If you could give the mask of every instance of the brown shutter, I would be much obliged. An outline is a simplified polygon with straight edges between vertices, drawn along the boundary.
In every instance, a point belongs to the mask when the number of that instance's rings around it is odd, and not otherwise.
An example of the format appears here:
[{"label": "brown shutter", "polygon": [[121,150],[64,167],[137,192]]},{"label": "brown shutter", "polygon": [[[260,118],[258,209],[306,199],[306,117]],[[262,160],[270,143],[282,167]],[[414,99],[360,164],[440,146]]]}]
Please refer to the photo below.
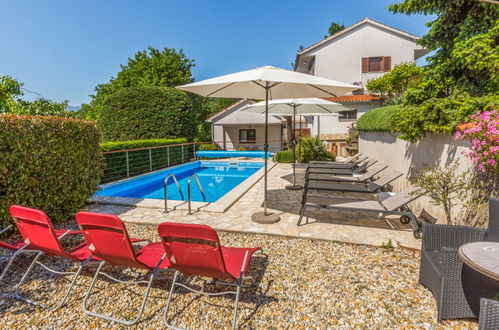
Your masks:
[{"label": "brown shutter", "polygon": [[369,63],[369,58],[363,58],[361,59],[362,65],[362,73],[370,72],[369,71],[368,65]]},{"label": "brown shutter", "polygon": [[391,57],[389,56],[385,57],[384,56],[382,62],[382,67],[384,72],[387,72],[391,70]]}]

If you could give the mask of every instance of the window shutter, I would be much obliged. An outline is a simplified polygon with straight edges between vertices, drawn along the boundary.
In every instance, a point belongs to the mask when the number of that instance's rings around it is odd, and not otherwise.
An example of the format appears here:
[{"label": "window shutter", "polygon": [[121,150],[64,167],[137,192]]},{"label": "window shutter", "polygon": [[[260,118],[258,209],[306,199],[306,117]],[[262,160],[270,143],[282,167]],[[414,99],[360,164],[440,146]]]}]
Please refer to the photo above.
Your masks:
[{"label": "window shutter", "polygon": [[385,57],[384,56],[382,62],[383,60],[382,67],[384,72],[387,72],[391,70],[391,57],[389,56]]},{"label": "window shutter", "polygon": [[363,58],[361,59],[362,65],[362,73],[370,72],[369,71],[368,65],[369,59],[369,58]]}]

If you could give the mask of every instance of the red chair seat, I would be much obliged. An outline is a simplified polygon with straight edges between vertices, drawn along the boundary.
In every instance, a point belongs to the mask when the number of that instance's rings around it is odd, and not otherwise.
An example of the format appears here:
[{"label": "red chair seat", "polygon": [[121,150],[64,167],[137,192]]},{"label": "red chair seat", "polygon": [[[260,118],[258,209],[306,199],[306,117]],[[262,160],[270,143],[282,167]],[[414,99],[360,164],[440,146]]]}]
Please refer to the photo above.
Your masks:
[{"label": "red chair seat", "polygon": [[[0,240],[0,247],[16,251],[21,248],[25,245],[25,241],[21,240],[10,243],[5,242]],[[54,231],[57,237],[59,237],[63,235],[68,230],[64,229],[55,229]],[[67,234],[70,235],[81,234],[81,231],[71,231]],[[27,246],[26,250],[33,250],[33,248]]]},{"label": "red chair seat", "polygon": [[[86,243],[82,243],[71,250],[68,254],[70,256],[75,260],[81,262],[85,261],[88,258],[92,256],[92,253],[88,248]],[[99,261],[100,259],[94,256],[93,257],[93,258],[89,260],[94,261]]]},{"label": "red chair seat", "polygon": [[[152,269],[156,267],[161,258],[165,253],[165,251],[162,242],[157,242],[155,243],[150,243],[145,246],[137,252],[136,257],[138,261],[146,265]],[[163,269],[170,267],[170,263],[169,258],[165,257],[159,268]]]},{"label": "red chair seat", "polygon": [[227,272],[231,274],[234,278],[238,278],[240,276],[241,268],[244,260],[245,254],[248,250],[248,257],[245,265],[243,269],[243,276],[246,272],[251,259],[252,254],[260,248],[249,248],[227,247],[221,247],[221,248],[224,261]]}]

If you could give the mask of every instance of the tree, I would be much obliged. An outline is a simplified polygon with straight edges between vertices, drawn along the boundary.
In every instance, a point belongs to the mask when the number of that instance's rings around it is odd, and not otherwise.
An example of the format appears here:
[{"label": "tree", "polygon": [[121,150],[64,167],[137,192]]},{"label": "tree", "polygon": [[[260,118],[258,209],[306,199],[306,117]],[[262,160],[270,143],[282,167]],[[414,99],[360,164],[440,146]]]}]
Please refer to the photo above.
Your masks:
[{"label": "tree", "polygon": [[335,34],[345,29],[345,26],[342,24],[336,22],[332,22],[328,30],[329,35],[324,36],[324,38],[326,38]]},{"label": "tree", "polygon": [[19,107],[17,113],[27,115],[51,115],[63,117],[76,117],[76,113],[71,111],[67,111],[68,101],[59,102],[55,102],[41,98],[40,98],[33,101],[18,100]]},{"label": "tree", "polygon": [[22,95],[21,89],[23,84],[19,82],[15,79],[9,76],[0,76],[0,113],[5,113],[12,112],[17,105],[16,102],[16,97]]},{"label": "tree", "polygon": [[116,77],[112,77],[108,83],[98,85],[95,89],[95,95],[91,95],[92,99],[90,106],[95,109],[88,111],[90,119],[96,120],[106,100],[109,96],[123,88],[146,86],[152,86],[173,87],[191,82],[193,81],[192,77],[191,68],[195,65],[193,60],[188,59],[181,49],[177,50],[170,48],[164,48],[161,50],[151,47],[147,49],[136,53],[133,58],[129,58],[126,65],[121,65],[121,70]]},{"label": "tree", "polygon": [[401,103],[401,99],[405,91],[410,87],[419,82],[420,79],[423,73],[423,69],[419,67],[413,62],[408,62],[406,63],[402,63],[394,66],[393,70],[376,79],[371,80],[367,83],[367,87],[370,92],[378,94],[382,96],[384,102],[390,104]]},{"label": "tree", "polygon": [[474,0],[438,0],[405,0],[400,3],[390,5],[388,9],[395,13],[437,15],[437,19],[427,24],[430,28],[427,34],[418,41],[423,46],[436,52],[428,58],[427,72],[421,80],[420,84],[407,93],[407,102],[417,104],[434,97],[441,98],[457,93],[464,92],[472,96],[482,96],[498,90],[497,78],[490,80],[497,76],[498,63],[497,59],[498,45],[499,6]]}]

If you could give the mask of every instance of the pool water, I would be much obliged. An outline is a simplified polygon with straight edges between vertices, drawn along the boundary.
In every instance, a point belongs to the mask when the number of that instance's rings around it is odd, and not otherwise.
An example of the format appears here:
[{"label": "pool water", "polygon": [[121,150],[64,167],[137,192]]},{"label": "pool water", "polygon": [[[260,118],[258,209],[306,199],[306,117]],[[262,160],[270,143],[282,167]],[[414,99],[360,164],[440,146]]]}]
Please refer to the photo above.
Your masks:
[{"label": "pool water", "polygon": [[[173,173],[176,177],[179,183],[184,199],[181,195],[176,187],[172,178],[168,179],[168,200],[187,200],[187,184],[190,176],[196,173],[198,177],[205,194],[207,202],[214,202],[238,185],[261,168],[265,164],[262,162],[229,162],[197,161],[194,162],[163,170],[135,178],[129,179],[115,183],[108,184],[96,192],[95,196],[132,197],[130,198],[164,199],[164,189],[163,187],[166,176]],[[195,179],[193,178],[191,184],[191,201],[203,201],[202,195],[198,187]]]}]

